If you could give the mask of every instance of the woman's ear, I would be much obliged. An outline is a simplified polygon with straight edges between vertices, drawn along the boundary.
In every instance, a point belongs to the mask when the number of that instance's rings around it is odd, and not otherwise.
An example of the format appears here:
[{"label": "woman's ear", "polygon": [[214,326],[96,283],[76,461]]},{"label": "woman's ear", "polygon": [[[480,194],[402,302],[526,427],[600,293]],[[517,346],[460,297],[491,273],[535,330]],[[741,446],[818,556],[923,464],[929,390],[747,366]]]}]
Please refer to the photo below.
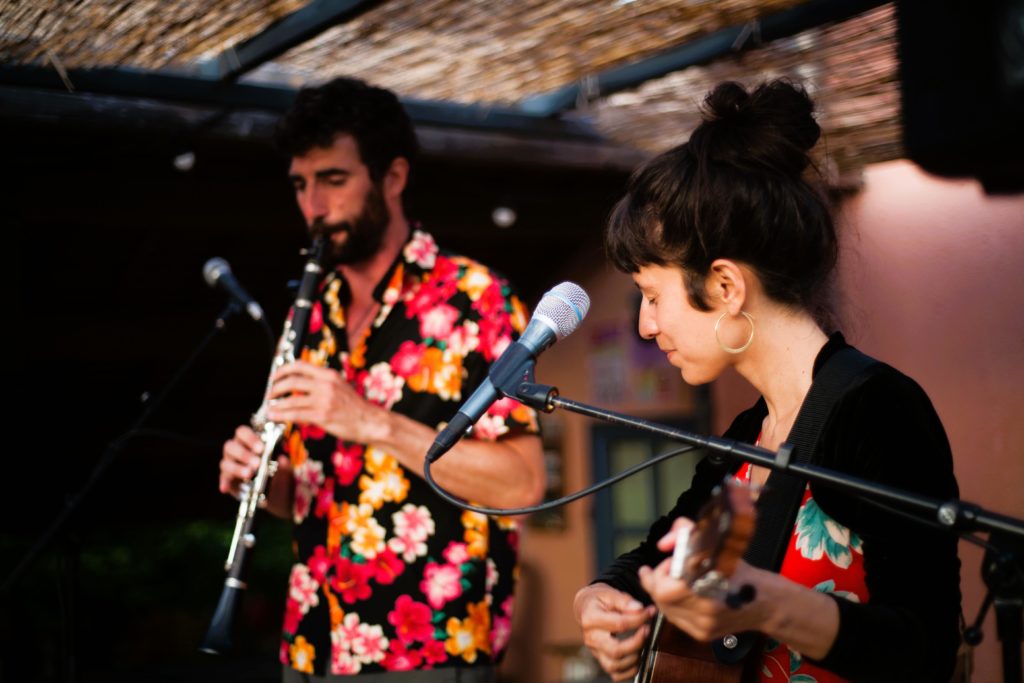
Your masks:
[{"label": "woman's ear", "polygon": [[747,301],[750,283],[748,282],[749,272],[734,261],[727,259],[717,259],[712,262],[707,280],[707,291],[714,305],[724,305],[731,316],[739,315]]}]

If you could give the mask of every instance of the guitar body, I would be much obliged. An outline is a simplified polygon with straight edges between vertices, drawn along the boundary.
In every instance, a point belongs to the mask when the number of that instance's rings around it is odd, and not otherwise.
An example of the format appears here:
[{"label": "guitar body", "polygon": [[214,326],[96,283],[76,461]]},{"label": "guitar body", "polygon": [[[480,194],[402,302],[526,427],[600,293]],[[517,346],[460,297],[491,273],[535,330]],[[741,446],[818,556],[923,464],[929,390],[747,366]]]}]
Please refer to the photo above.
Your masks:
[{"label": "guitar body", "polygon": [[[688,531],[678,537],[671,570],[672,575],[683,580],[698,594],[724,599],[730,596],[729,577],[745,551],[756,525],[756,515],[750,488],[727,479],[702,509],[692,534]],[[758,662],[757,655],[745,656],[752,650],[759,650],[757,638],[750,634],[741,634],[730,651],[720,641],[716,643],[699,643],[671,624],[659,613],[641,659],[635,683],[749,683],[755,680]]]},{"label": "guitar body", "polygon": [[719,660],[712,645],[696,641],[666,621],[659,613],[649,647],[642,657],[642,665],[636,677],[636,683],[750,683],[756,680],[756,657],[750,656],[735,663],[725,663]]}]

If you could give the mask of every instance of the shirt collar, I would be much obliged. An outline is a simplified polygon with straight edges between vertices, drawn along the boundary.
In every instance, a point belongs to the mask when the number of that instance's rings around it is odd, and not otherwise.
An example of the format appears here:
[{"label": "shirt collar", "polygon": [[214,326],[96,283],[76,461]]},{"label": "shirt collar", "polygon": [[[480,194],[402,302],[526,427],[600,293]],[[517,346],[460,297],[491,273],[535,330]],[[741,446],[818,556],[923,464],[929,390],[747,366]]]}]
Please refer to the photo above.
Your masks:
[{"label": "shirt collar", "polygon": [[826,343],[821,349],[816,357],[812,372],[812,378],[817,375],[820,369],[824,366],[825,362],[840,350],[848,346],[847,342],[841,332],[835,331],[830,334]]},{"label": "shirt collar", "polygon": [[[403,280],[407,275],[419,279],[433,268],[438,252],[436,242],[431,234],[421,229],[420,225],[417,223],[412,225],[409,236],[384,274],[374,288],[372,295],[374,300],[380,303],[385,302],[385,295],[392,284],[397,272],[402,268]],[[344,305],[348,304],[350,295],[348,286],[339,269],[335,269],[324,278],[322,287],[326,287],[336,279],[341,279],[340,299]]]}]

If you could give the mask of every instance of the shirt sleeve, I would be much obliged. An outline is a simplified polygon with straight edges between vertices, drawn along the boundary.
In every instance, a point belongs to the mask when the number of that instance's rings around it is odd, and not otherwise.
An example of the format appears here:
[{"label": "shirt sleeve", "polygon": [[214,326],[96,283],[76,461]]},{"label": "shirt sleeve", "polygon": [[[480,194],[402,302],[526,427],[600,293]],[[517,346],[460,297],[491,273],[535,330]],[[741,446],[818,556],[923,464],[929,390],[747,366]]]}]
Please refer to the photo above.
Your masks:
[{"label": "shirt sleeve", "polygon": [[[485,378],[491,363],[498,358],[519,336],[525,328],[528,316],[526,308],[507,281],[492,274],[490,282],[478,297],[471,303],[469,315],[477,321],[477,340],[475,349],[467,355],[465,365],[470,382],[466,385],[474,390]],[[516,435],[540,433],[536,411],[518,401],[505,397],[494,402],[477,422],[470,434],[471,438],[491,441]]]}]

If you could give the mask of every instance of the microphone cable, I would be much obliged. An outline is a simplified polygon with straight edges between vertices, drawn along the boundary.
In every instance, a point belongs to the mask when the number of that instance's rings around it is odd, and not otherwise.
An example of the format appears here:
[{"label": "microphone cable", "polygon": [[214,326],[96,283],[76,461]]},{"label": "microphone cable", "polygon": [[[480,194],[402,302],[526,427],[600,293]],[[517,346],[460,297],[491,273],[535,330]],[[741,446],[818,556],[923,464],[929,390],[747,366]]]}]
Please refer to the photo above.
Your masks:
[{"label": "microphone cable", "polygon": [[645,469],[677,455],[697,450],[702,450],[701,446],[689,445],[660,454],[626,469],[602,481],[576,492],[550,501],[546,501],[536,505],[518,508],[494,508],[475,505],[450,493],[444,489],[434,480],[430,470],[431,461],[426,458],[424,464],[424,478],[433,490],[444,500],[462,509],[492,516],[519,516],[544,511],[564,505],[608,487]]}]

